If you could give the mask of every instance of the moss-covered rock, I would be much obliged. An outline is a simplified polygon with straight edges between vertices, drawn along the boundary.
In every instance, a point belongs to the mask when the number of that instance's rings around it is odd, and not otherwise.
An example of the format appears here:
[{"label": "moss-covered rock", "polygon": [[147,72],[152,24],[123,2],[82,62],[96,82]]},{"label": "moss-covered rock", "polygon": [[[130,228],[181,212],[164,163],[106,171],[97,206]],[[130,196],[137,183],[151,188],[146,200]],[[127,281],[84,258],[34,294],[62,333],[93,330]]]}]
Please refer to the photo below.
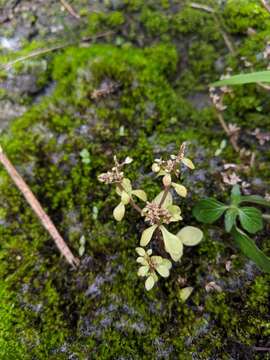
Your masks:
[{"label": "moss-covered rock", "polygon": [[[150,170],[153,158],[173,153],[182,141],[190,139],[189,156],[194,159],[197,169],[193,175],[186,174],[184,180],[191,193],[182,205],[185,223],[196,225],[190,214],[194,201],[202,196],[220,193],[220,198],[226,200],[228,193],[223,191],[218,179],[222,159],[212,157],[224,135],[206,98],[208,84],[220,75],[229,64],[235,72],[241,69],[240,55],[253,58],[255,48],[263,51],[269,26],[264,9],[256,3],[258,19],[263,19],[254,38],[240,40],[238,55],[226,54],[221,28],[231,36],[244,32],[247,26],[254,26],[254,14],[249,12],[249,2],[243,2],[241,9],[236,2],[229,1],[217,19],[197,9],[164,1],[125,1],[118,6],[115,2],[107,2],[106,12],[91,14],[86,27],[76,29],[78,36],[85,37],[102,30],[113,30],[118,34],[110,35],[100,44],[74,45],[46,57],[48,65],[40,77],[41,87],[54,83],[51,94],[43,97],[1,135],[2,146],[35,193],[74,253],[78,254],[81,236],[86,238],[85,251],[78,269],[72,270],[60,256],[55,246],[3,169],[0,173],[1,214],[0,277],[0,359],[259,359],[261,354],[255,348],[266,346],[269,335],[269,275],[261,274],[252,263],[242,257],[222,229],[222,224],[204,229],[205,239],[198,247],[186,249],[182,262],[174,266],[169,279],[160,281],[153,291],[147,293],[136,273],[135,251],[143,224],[132,209],[128,209],[128,216],[120,225],[113,222],[112,211],[118,195],[97,181],[97,175],[111,166],[113,153],[122,158],[128,155],[136,160],[128,167],[127,174],[139,187],[144,187],[151,198],[159,191],[156,180]],[[269,107],[266,93],[254,86],[234,90],[234,97],[227,98],[228,109],[224,116],[242,126],[241,142],[254,147],[250,133],[256,126],[267,128]],[[266,163],[269,159],[270,149],[259,155],[260,165],[255,173],[244,174],[250,181],[253,175],[261,178],[262,183],[270,184]],[[184,285],[194,286],[194,291],[186,304],[181,301],[180,290]],[[261,247],[269,254],[269,246],[266,234],[257,237]],[[228,145],[223,155],[227,162],[235,161],[235,155]],[[89,163],[84,163],[80,154],[84,148],[89,152]],[[210,281],[216,283],[218,290],[207,292],[205,288]],[[18,73],[29,71],[23,66],[16,69]],[[83,2],[83,19],[87,12],[87,4]],[[259,60],[253,64],[257,67],[265,64]],[[245,20],[244,25],[237,22],[239,16]],[[230,271],[224,267],[230,260]]]}]

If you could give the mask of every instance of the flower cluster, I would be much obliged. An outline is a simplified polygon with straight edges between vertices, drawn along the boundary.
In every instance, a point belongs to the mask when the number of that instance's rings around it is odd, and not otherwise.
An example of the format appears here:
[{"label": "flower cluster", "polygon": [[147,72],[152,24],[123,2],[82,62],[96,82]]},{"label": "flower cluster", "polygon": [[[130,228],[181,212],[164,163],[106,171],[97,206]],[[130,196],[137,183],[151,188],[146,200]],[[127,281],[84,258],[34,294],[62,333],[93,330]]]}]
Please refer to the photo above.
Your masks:
[{"label": "flower cluster", "polygon": [[114,156],[114,160],[115,166],[109,171],[105,173],[103,173],[98,176],[98,180],[107,184],[117,183],[121,183],[124,178],[124,174],[122,170],[123,166],[132,162],[133,160],[132,158],[128,157],[124,160],[124,162],[120,164],[118,161],[116,156]]},{"label": "flower cluster", "polygon": [[209,95],[212,102],[214,106],[217,111],[221,112],[225,110],[226,110],[227,106],[224,105],[223,102],[222,96],[218,94],[217,89],[213,87],[210,87],[209,90]]},{"label": "flower cluster", "polygon": [[169,210],[163,207],[161,207],[154,201],[152,202],[148,202],[144,209],[143,208],[143,213],[145,217],[145,221],[149,223],[150,225],[159,224],[166,223],[164,224],[169,224],[172,220],[172,215],[169,211]]},{"label": "flower cluster", "polygon": [[172,263],[167,259],[163,258],[160,256],[152,256],[152,250],[150,249],[146,251],[141,247],[135,248],[139,256],[136,261],[141,265],[138,271],[138,276],[147,277],[145,282],[145,286],[146,290],[151,290],[154,285],[158,280],[157,273],[163,277],[167,278],[169,276],[171,267],[172,267]]},{"label": "flower cluster", "polygon": [[167,187],[168,185],[169,187],[170,183],[171,174],[173,174],[177,177],[179,177],[180,173],[179,165],[182,163],[191,169],[195,169],[194,165],[191,160],[187,158],[184,155],[186,146],[184,142],[180,147],[179,151],[177,155],[170,155],[170,159],[166,160],[160,159],[155,159],[155,160],[152,166],[152,171],[156,173],[160,176],[163,175],[167,177],[164,180],[165,183],[167,179]]},{"label": "flower cluster", "polygon": [[[162,241],[163,247],[162,252],[165,250],[173,261],[179,261],[183,254],[183,245],[192,246],[196,245],[201,241],[203,237],[201,230],[191,226],[187,226],[181,229],[176,235],[170,232],[164,225],[182,220],[181,211],[180,207],[173,203],[172,189],[181,197],[186,197],[187,191],[185,186],[172,180],[179,181],[180,173],[182,164],[193,170],[194,166],[192,161],[185,157],[185,144],[181,144],[177,155],[170,155],[169,160],[156,159],[152,167],[153,172],[162,177],[163,189],[152,201],[147,201],[147,195],[142,189],[133,190],[132,185],[130,180],[124,176],[122,169],[124,165],[129,163],[133,160],[127,157],[124,162],[120,163],[114,157],[115,166],[108,172],[99,176],[99,180],[108,184],[114,183],[116,187],[116,191],[120,198],[120,202],[113,211],[113,216],[117,221],[121,221],[125,214],[125,208],[129,204],[143,217],[145,222],[149,225],[142,233],[140,241],[140,247],[135,249],[139,255],[137,261],[141,266],[138,272],[139,276],[147,277],[145,284],[146,289],[150,290],[158,280],[158,274],[164,277],[168,277],[172,266],[171,261],[158,255],[152,255],[152,249],[145,250],[143,247],[147,247],[151,242]],[[146,203],[142,208],[135,202],[134,197]]]}]

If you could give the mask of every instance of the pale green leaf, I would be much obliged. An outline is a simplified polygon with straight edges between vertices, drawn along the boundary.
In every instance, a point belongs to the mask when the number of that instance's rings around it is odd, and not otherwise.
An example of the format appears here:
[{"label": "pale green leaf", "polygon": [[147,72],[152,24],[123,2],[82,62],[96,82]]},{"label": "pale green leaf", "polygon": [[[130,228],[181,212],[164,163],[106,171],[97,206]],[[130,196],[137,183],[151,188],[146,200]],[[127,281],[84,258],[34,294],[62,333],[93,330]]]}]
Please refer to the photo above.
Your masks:
[{"label": "pale green leaf", "polygon": [[132,189],[131,181],[127,178],[125,178],[121,181],[123,182],[121,183],[126,192],[129,194],[131,193]]},{"label": "pale green leaf", "polygon": [[144,249],[140,247],[136,247],[135,250],[135,251],[139,254],[137,255],[144,256],[146,253]]},{"label": "pale green leaf", "polygon": [[168,270],[170,270],[172,266],[172,264],[170,260],[163,258],[162,265],[168,268]]},{"label": "pale green leaf", "polygon": [[129,195],[126,191],[122,191],[121,196],[121,202],[125,205],[127,205],[128,204],[130,200],[130,196]]},{"label": "pale green leaf", "polygon": [[186,158],[183,158],[182,161],[183,164],[189,168],[193,170],[194,168],[195,170],[195,167],[193,163],[190,159]]},{"label": "pale green leaf", "polygon": [[163,264],[159,264],[156,268],[157,271],[161,276],[166,278],[167,277],[168,277],[170,273],[169,272],[169,271],[168,267],[164,266]]},{"label": "pale green leaf", "polygon": [[147,197],[146,193],[142,190],[138,189],[139,190],[133,190],[132,193],[134,195],[143,201],[147,202],[145,201],[147,201]]},{"label": "pale green leaf", "polygon": [[185,301],[189,298],[193,291],[193,287],[186,287],[179,290],[179,296],[182,302],[187,302]]},{"label": "pale green leaf", "polygon": [[170,221],[177,221],[182,220],[182,217],[180,216],[181,212],[181,210],[179,206],[175,205],[171,205],[167,207],[167,209],[171,215],[173,219]]},{"label": "pale green leaf", "polygon": [[[173,201],[172,196],[170,192],[169,191],[164,202],[162,206],[163,208],[167,208],[168,206],[172,205]],[[160,204],[162,198],[164,193],[164,191],[161,192],[157,195],[153,201],[154,202],[157,204]]]},{"label": "pale green leaf", "polygon": [[123,219],[125,212],[125,208],[124,204],[120,202],[114,210],[113,213],[113,217],[114,215],[115,220],[120,221]]},{"label": "pale green leaf", "polygon": [[164,170],[160,170],[157,175],[159,178],[159,176],[163,176],[166,175],[166,171]]},{"label": "pale green leaf", "polygon": [[184,197],[188,196],[187,195],[187,191],[186,187],[180,184],[174,183],[173,181],[172,185],[175,190],[179,196]]},{"label": "pale green leaf", "polygon": [[160,256],[152,256],[151,259],[151,261],[154,265],[155,266],[162,263],[163,262],[163,258]]},{"label": "pale green leaf", "polygon": [[143,257],[138,257],[136,260],[136,262],[141,264],[144,265],[148,265],[148,261]]},{"label": "pale green leaf", "polygon": [[138,270],[138,276],[142,276],[142,277],[146,276],[149,270],[149,266],[141,266]]},{"label": "pale green leaf", "polygon": [[177,233],[177,235],[180,239],[184,245],[189,246],[194,246],[201,242],[203,238],[203,233],[199,228],[191,226],[187,226],[183,228]]},{"label": "pale green leaf", "polygon": [[164,226],[160,226],[160,229],[162,233],[165,247],[165,250],[169,253],[171,257],[174,261],[178,261],[182,256],[183,252],[183,245],[180,239],[175,235],[169,232]]},{"label": "pale green leaf", "polygon": [[152,237],[154,232],[158,226],[157,225],[153,225],[143,231],[140,242],[141,247],[142,246],[147,246],[147,245],[150,241]]},{"label": "pale green leaf", "polygon": [[153,163],[152,166],[152,168],[151,168],[153,172],[158,173],[160,171],[160,167],[157,163]]},{"label": "pale green leaf", "polygon": [[145,287],[147,291],[151,290],[153,287],[155,283],[155,280],[153,276],[151,275],[146,279],[145,283]]},{"label": "pale green leaf", "polygon": [[79,255],[82,256],[83,256],[83,255],[85,252],[85,246],[83,245],[82,244],[79,248]]}]

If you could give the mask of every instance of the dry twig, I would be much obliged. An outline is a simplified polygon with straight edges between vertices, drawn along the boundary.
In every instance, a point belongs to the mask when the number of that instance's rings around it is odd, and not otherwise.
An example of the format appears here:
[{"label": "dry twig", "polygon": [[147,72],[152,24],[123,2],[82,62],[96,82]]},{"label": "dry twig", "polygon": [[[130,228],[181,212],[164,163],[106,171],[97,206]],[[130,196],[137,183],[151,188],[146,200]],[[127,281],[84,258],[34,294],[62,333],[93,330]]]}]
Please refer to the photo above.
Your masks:
[{"label": "dry twig", "polygon": [[192,2],[191,4],[190,2],[190,7],[192,7],[192,8],[201,10],[205,11],[209,13],[214,13],[215,11],[214,9],[208,6],[197,3]]},{"label": "dry twig", "polygon": [[270,4],[266,1],[268,0],[261,0],[262,5],[264,6],[266,10],[270,13]]},{"label": "dry twig", "polygon": [[73,9],[73,7],[64,0],[60,0],[60,1],[62,5],[71,15],[77,19],[80,19],[80,15]]},{"label": "dry twig", "polygon": [[235,54],[235,50],[233,45],[225,31],[223,30],[219,20],[216,14],[216,10],[211,7],[201,4],[192,2],[191,4],[190,2],[190,7],[207,12],[212,14],[215,21],[217,25],[227,47],[230,52],[230,53]]},{"label": "dry twig", "polygon": [[41,205],[32,192],[28,186],[4,153],[0,146],[0,161],[6,170],[17,187],[21,192],[41,222],[44,227],[49,233],[52,237],[61,253],[72,266],[75,267],[79,264],[79,259],[75,258],[71,251],[61,236],[51,220],[47,214],[46,214]]},{"label": "dry twig", "polygon": [[[70,41],[70,42],[52,47],[51,48],[39,49],[25,56],[20,57],[6,64],[1,67],[3,70],[9,70],[11,67],[20,62],[34,58],[38,56],[42,55],[59,50],[74,45],[78,43],[78,41]],[[113,31],[107,31],[107,32],[95,35],[95,36],[80,39],[79,42],[87,42],[107,36],[113,34]]]}]

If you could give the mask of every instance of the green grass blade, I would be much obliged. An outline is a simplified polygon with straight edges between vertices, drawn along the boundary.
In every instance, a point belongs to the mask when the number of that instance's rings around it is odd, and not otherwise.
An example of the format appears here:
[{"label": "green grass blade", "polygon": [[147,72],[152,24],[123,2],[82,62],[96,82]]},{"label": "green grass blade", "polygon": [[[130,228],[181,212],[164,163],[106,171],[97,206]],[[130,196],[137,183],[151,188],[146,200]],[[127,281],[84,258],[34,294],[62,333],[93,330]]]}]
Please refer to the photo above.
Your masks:
[{"label": "green grass blade", "polygon": [[239,229],[235,227],[232,230],[232,234],[236,243],[244,255],[251,259],[258,267],[259,268],[263,271],[270,274],[270,258],[268,257],[258,248],[253,240],[249,238],[249,236]]},{"label": "green grass blade", "polygon": [[259,83],[257,82],[266,83],[270,83],[270,72],[269,70],[267,71],[262,71],[249,73],[236,75],[232,76],[229,78],[218,81],[211,84],[211,86],[215,86],[234,85],[238,85],[252,83]]}]

